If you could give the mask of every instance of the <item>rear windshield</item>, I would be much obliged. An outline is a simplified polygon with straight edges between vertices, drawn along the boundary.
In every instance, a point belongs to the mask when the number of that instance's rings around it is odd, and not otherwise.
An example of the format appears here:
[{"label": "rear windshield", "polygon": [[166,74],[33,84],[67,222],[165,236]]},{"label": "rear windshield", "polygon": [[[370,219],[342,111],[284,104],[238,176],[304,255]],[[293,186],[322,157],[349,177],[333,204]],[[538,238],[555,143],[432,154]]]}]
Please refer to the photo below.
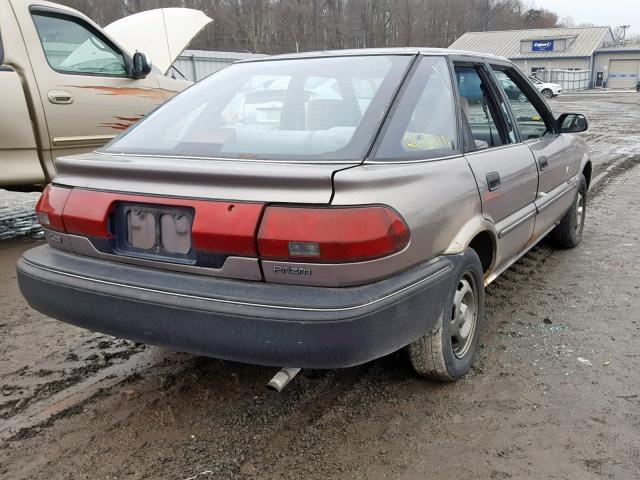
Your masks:
[{"label": "rear windshield", "polygon": [[364,158],[383,115],[411,60],[411,56],[351,56],[264,61],[235,64],[196,84],[148,116],[144,120],[108,145],[104,151],[111,153],[144,154],[177,156],[235,158],[279,160],[360,160]]}]

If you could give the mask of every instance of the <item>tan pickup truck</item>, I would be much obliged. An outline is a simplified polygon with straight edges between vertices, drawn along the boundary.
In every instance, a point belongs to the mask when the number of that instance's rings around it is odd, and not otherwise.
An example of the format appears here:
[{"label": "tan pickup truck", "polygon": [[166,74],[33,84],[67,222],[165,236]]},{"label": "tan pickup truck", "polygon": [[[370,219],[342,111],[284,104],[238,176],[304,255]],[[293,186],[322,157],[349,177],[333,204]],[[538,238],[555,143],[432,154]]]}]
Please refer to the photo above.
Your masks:
[{"label": "tan pickup truck", "polygon": [[154,108],[188,86],[190,82],[165,76],[174,60],[190,42],[211,20],[200,11],[180,8],[150,10],[123,18],[103,29],[78,11],[51,2],[22,0],[0,0],[0,90],[3,100],[0,112],[0,187],[17,190],[38,189],[55,175],[55,160],[58,156],[87,152],[105,144]]}]

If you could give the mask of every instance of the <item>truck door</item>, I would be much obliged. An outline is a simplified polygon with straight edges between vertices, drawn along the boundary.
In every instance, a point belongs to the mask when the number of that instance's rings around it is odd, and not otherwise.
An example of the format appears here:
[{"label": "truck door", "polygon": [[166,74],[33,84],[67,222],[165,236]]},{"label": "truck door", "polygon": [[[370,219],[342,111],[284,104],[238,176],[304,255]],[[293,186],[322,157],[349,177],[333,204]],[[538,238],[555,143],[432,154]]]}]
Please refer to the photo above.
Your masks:
[{"label": "truck door", "polygon": [[97,26],[83,17],[70,11],[51,7],[19,5],[16,12],[34,71],[45,115],[53,157],[89,151],[101,146],[134,123],[164,100],[163,95],[153,74],[144,79],[135,79],[130,76],[130,60],[124,52],[101,32]]},{"label": "truck door", "polygon": [[539,185],[535,203],[538,211],[534,231],[534,238],[538,238],[548,232],[568,209],[574,199],[577,183],[571,180],[576,174],[580,162],[575,160],[576,152],[570,135],[556,133],[555,122],[552,112],[536,90],[532,88],[515,68],[492,66],[493,71],[500,85],[507,84],[520,93],[516,100],[508,100],[521,138],[535,157],[539,172]]},{"label": "truck door", "polygon": [[478,183],[481,199],[483,215],[494,224],[498,237],[497,259],[496,263],[497,269],[505,265],[525,248],[532,236],[536,211],[534,203],[536,196],[538,177],[534,158],[529,148],[518,141],[517,134],[507,113],[507,109],[485,64],[475,64],[455,63],[455,72],[461,103],[463,126],[467,133],[470,145],[465,154]]},{"label": "truck door", "polygon": [[0,91],[3,97],[2,108],[2,114],[3,120],[0,126],[0,168],[2,172],[2,186],[7,187],[40,184],[45,183],[45,176],[39,159],[36,141],[32,123],[20,77],[14,69],[8,66],[2,66],[0,57]]}]

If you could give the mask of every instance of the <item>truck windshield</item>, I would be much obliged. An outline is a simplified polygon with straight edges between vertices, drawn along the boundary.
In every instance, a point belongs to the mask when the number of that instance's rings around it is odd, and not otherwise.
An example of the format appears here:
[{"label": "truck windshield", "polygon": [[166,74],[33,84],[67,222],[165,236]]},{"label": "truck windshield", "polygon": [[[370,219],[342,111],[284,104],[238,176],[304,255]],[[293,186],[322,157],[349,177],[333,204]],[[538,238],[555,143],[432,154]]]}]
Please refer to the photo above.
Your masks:
[{"label": "truck windshield", "polygon": [[105,147],[104,152],[113,153],[176,156],[278,160],[362,160],[366,154],[380,121],[413,56],[370,55],[257,61],[233,65],[201,81],[155,111],[134,127]]}]

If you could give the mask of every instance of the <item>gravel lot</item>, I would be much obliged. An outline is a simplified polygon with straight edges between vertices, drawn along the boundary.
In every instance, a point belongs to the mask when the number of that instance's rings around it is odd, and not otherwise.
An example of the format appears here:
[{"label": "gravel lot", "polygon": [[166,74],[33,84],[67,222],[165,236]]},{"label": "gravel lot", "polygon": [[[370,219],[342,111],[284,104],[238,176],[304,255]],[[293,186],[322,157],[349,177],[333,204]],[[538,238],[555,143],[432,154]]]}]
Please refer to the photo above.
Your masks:
[{"label": "gravel lot", "polygon": [[332,371],[304,371],[279,395],[263,389],[275,370],[173,353],[85,331],[44,317],[30,309],[18,294],[13,268],[22,251],[38,243],[27,217],[37,195],[0,192],[0,288],[0,420],[0,479],[170,479],[305,478],[316,479],[448,478],[635,479],[640,471],[640,294],[640,219],[634,213],[640,206],[640,94],[567,95],[553,102],[554,110],[586,113],[591,123],[586,136],[593,151],[595,174],[609,170],[606,178],[591,194],[583,243],[573,251],[555,251],[543,242],[487,289],[487,321],[480,358],[472,373],[456,384],[442,385],[415,378],[402,351],[358,368]]}]

